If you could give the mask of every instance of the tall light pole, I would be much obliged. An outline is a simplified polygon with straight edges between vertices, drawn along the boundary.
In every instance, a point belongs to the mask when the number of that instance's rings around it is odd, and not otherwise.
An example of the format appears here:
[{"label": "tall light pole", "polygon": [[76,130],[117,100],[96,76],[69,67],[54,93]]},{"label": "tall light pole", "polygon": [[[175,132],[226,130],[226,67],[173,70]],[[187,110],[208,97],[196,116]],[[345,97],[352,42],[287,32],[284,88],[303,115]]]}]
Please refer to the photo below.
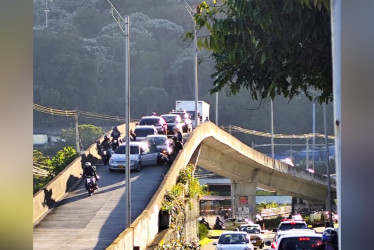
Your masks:
[{"label": "tall light pole", "polygon": [[45,10],[44,11],[46,16],[45,19],[46,17],[45,22],[45,27],[48,28],[48,14],[50,10],[48,8],[48,0],[47,0],[45,4]]},{"label": "tall light pole", "polygon": [[[333,85],[333,92],[334,114],[335,154],[336,173],[337,179],[337,207],[340,218],[342,218],[341,201],[341,134],[341,122],[342,124],[341,115],[341,0],[331,0],[331,29],[332,49],[332,53]],[[338,237],[339,245],[339,249],[342,249],[341,238],[342,237]],[[341,226],[338,227],[339,235],[341,235]],[[338,222],[342,225],[344,223]]]},{"label": "tall light pole", "polygon": [[198,81],[197,62],[197,36],[196,23],[194,19],[194,16],[195,12],[188,3],[184,0],[185,4],[186,4],[186,8],[188,12],[193,20],[194,24],[194,72],[195,92],[195,126],[196,128],[199,124],[198,109]]},{"label": "tall light pole", "polygon": [[[129,16],[123,18],[113,5],[109,0],[107,0],[111,7],[111,12],[112,16],[116,22],[123,33],[125,33],[126,38],[125,43],[126,41],[125,48],[125,79],[126,77],[125,86],[125,108],[126,126],[125,130],[126,138],[126,145],[125,150],[126,156],[125,179],[126,187],[125,194],[126,200],[125,213],[127,217],[126,220],[126,228],[131,225],[131,194],[130,171],[130,141],[129,137],[130,115],[130,66],[129,33],[130,25]],[[121,22],[125,23],[127,27],[123,27]]]},{"label": "tall light pole", "polygon": [[273,112],[273,101],[271,98],[271,146],[272,162],[273,168],[275,167],[274,150],[274,129]]}]

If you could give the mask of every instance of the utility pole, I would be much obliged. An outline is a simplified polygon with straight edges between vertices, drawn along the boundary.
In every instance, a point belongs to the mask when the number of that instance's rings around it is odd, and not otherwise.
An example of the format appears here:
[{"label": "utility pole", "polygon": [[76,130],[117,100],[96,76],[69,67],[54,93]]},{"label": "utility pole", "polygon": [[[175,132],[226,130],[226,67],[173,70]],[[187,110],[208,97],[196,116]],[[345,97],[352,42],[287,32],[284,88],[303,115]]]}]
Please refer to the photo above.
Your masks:
[{"label": "utility pole", "polygon": [[195,12],[188,3],[184,0],[185,4],[186,4],[186,8],[192,19],[194,23],[194,77],[195,87],[194,85],[195,91],[195,126],[196,128],[199,124],[198,107],[198,81],[197,62],[197,50],[198,52],[197,45],[197,36],[196,23],[194,19],[194,16]]},{"label": "utility pole", "polygon": [[330,226],[332,226],[333,228],[332,213],[332,206],[331,187],[331,181],[330,170],[329,157],[328,138],[327,132],[326,117],[326,105],[324,104],[323,103],[324,120],[325,140],[326,154],[327,172],[327,176],[328,194],[328,200],[327,202],[329,214],[329,220]]},{"label": "utility pole", "polygon": [[75,119],[75,133],[76,149],[76,150],[79,155],[81,151],[80,148],[80,138],[79,134],[78,119],[78,108],[76,108]]},{"label": "utility pole", "polygon": [[[125,130],[126,138],[126,146],[125,151],[126,157],[125,178],[126,188],[125,192],[126,202],[125,208],[126,220],[126,229],[131,225],[131,199],[130,166],[130,137],[129,133],[130,119],[130,60],[129,37],[130,25],[129,16],[123,18],[113,5],[109,0],[107,0],[111,7],[111,13],[113,18],[118,25],[122,32],[124,33],[126,38],[125,43],[125,79],[126,77],[125,84],[125,106],[126,126]],[[127,27],[123,27],[121,22],[125,22],[126,26]]]}]

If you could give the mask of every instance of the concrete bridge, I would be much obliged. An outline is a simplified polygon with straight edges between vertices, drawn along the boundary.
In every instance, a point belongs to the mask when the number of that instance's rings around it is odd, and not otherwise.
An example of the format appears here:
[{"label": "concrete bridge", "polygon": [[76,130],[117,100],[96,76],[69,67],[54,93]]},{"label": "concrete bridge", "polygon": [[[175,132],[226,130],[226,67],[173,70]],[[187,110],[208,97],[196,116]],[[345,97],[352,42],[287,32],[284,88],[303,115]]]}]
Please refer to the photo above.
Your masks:
[{"label": "concrete bridge", "polygon": [[[238,208],[247,209],[251,213],[255,213],[255,196],[257,187],[259,187],[311,201],[322,202],[327,201],[327,178],[317,174],[313,174],[305,170],[293,167],[269,157],[252,149],[211,122],[205,122],[192,132],[184,147],[165,176],[159,187],[144,210],[133,222],[130,227],[126,229],[109,245],[107,249],[146,249],[154,240],[158,232],[158,221],[161,204],[164,195],[175,183],[180,170],[190,163],[200,166],[219,175],[232,179],[232,195],[234,203],[234,211]],[[41,218],[46,209],[40,209],[40,203],[45,202],[42,191],[34,196],[34,222]],[[187,228],[191,237],[196,237],[198,225],[196,221],[190,224]],[[74,170],[65,169],[65,175],[74,180],[74,175],[81,174],[80,166]],[[69,188],[59,186],[59,191],[50,186],[51,191],[44,189],[44,193],[56,194],[62,190],[66,192]],[[332,182],[332,189],[335,189],[335,182]],[[79,159],[79,163],[84,161]],[[60,178],[63,174],[56,177]],[[59,197],[64,196],[60,193]]]}]

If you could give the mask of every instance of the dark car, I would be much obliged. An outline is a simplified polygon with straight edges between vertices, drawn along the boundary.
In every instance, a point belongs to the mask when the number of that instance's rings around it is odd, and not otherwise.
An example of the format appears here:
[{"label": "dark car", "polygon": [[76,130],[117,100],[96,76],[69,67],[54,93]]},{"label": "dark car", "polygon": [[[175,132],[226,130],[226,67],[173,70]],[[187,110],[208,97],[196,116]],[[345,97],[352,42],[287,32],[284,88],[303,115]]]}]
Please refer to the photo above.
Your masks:
[{"label": "dark car", "polygon": [[192,123],[190,115],[185,111],[176,111],[174,110],[169,113],[171,114],[176,114],[180,115],[180,116],[182,120],[182,128],[184,133],[188,133],[192,131]]},{"label": "dark car", "polygon": [[134,132],[136,135],[136,141],[140,141],[145,140],[148,135],[154,135],[158,134],[158,133],[157,129],[153,126],[148,126],[148,125],[146,126],[137,126],[134,131]]},{"label": "dark car", "polygon": [[167,124],[167,134],[169,137],[174,135],[175,134],[173,130],[174,127],[178,127],[181,132],[182,132],[183,128],[182,120],[180,116],[181,115],[175,114],[164,114],[166,115],[161,115],[165,120]]},{"label": "dark car", "polygon": [[163,134],[166,135],[167,133],[167,125],[165,119],[160,116],[143,116],[137,125],[142,126],[151,125],[155,126],[159,134]]}]

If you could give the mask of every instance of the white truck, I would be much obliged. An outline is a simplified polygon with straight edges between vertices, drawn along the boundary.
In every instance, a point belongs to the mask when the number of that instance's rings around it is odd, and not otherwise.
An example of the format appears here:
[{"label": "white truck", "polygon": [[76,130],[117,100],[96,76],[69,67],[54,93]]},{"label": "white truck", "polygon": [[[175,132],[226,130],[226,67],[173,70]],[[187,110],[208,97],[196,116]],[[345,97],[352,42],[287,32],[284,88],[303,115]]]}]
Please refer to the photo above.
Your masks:
[{"label": "white truck", "polygon": [[[175,110],[185,110],[191,117],[192,124],[194,128],[196,127],[195,112],[195,101],[177,100],[176,103]],[[203,122],[207,120],[210,120],[209,116],[210,108],[210,104],[207,103],[203,101],[198,101],[198,115],[200,118],[200,122]]]}]

